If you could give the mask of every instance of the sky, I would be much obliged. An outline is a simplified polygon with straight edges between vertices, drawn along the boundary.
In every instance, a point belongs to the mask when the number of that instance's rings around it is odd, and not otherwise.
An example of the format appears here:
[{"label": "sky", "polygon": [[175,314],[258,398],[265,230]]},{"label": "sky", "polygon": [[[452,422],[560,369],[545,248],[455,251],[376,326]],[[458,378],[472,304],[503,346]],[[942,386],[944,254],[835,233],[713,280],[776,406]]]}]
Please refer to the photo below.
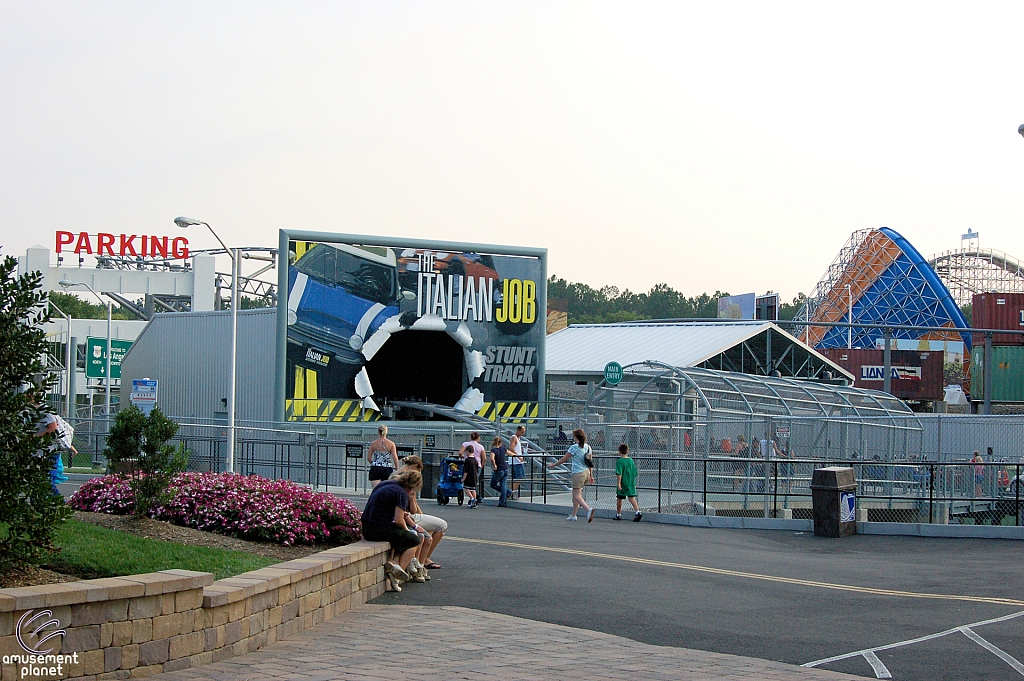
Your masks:
[{"label": "sky", "polygon": [[[1016,130],[1024,120],[1024,3],[460,2],[62,2],[2,0],[0,9],[0,248],[15,256],[36,243],[52,247],[56,230],[179,235],[172,218],[182,214],[209,222],[230,246],[276,246],[278,228],[547,247],[551,274],[592,285],[644,291],[661,281],[685,293],[810,292],[852,231],[886,225],[905,235],[924,255],[957,248],[968,227],[981,233],[981,245],[1024,257],[1024,141]],[[217,246],[208,232],[189,231],[193,249]]]}]

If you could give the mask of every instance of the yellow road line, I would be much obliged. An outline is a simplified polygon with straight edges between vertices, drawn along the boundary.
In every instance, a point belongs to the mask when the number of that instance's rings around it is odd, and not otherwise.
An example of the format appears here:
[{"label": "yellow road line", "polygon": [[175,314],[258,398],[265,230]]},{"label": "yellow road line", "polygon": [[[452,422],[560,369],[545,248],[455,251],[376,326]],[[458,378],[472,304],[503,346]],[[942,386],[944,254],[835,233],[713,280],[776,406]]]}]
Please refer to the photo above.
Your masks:
[{"label": "yellow road line", "polygon": [[769,575],[635,557],[601,553],[579,550],[490,540],[455,537],[446,534],[446,540],[472,543],[583,556],[680,569],[711,574],[811,587],[883,596],[941,600],[985,603],[1012,606],[1024,606],[1024,600],[951,594],[936,594],[895,590],[815,581]]}]

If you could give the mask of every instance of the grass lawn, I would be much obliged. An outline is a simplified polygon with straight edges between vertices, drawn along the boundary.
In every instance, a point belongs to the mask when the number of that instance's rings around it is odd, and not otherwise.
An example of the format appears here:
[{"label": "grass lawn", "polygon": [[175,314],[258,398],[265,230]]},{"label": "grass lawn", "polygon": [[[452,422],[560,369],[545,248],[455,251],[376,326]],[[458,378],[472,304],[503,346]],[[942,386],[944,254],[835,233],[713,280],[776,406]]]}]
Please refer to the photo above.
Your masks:
[{"label": "grass lawn", "polygon": [[63,573],[75,575],[85,579],[117,576],[153,572],[168,569],[182,569],[211,572],[219,579],[258,569],[280,561],[276,559],[258,556],[242,552],[149,539],[69,519],[57,531],[55,545],[62,550],[46,562],[44,567]]}]

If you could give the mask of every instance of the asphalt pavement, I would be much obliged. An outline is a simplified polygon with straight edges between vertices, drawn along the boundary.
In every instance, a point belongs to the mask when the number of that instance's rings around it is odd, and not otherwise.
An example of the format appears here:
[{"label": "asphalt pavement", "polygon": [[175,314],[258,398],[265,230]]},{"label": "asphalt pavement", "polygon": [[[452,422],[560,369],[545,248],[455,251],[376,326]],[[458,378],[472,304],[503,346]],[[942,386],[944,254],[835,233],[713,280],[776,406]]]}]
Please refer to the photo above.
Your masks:
[{"label": "asphalt pavement", "polygon": [[566,521],[564,516],[509,508],[440,506],[428,501],[423,509],[449,520],[449,535],[433,556],[444,568],[432,571],[433,581],[379,597],[377,604],[458,606],[618,635],[644,643],[726,653],[801,665],[839,657],[816,667],[870,677],[924,681],[1021,678],[1024,668],[1024,594],[1021,569],[1024,545],[1016,541],[865,536],[837,539],[816,538],[809,532],[707,529],[624,520]]}]

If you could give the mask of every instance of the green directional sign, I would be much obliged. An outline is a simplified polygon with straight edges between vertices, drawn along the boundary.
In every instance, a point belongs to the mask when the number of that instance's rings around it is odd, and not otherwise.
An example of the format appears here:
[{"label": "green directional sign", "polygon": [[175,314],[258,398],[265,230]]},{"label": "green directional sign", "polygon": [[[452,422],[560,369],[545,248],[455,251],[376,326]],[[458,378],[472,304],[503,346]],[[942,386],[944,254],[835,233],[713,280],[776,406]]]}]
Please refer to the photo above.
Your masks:
[{"label": "green directional sign", "polygon": [[[86,352],[86,377],[91,378],[104,378],[106,369],[106,350],[107,338],[100,338],[88,337]],[[122,340],[111,340],[111,374],[113,379],[121,379],[121,364],[124,357],[132,346],[132,341]]]},{"label": "green directional sign", "polygon": [[608,362],[604,369],[604,378],[606,383],[613,386],[619,384],[623,377],[623,368],[618,362]]}]

